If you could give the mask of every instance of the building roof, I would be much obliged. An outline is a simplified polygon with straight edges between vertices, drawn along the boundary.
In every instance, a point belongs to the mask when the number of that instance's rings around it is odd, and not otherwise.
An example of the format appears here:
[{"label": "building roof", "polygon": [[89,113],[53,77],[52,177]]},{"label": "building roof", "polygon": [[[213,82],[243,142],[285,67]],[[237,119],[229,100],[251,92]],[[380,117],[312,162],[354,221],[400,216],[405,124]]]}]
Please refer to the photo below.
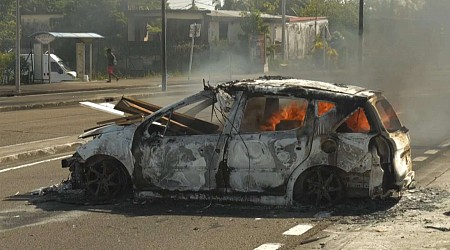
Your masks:
[{"label": "building roof", "polygon": [[[242,11],[224,10],[211,10],[211,12],[207,14],[208,16],[217,17],[234,17],[239,18],[243,16],[241,14],[244,12]],[[261,13],[261,18],[266,19],[281,19],[282,17],[277,15],[273,15]],[[251,12],[247,12],[245,13],[249,13]]]},{"label": "building roof", "polygon": [[288,22],[305,22],[319,20],[327,20],[327,17],[289,17],[288,20]]}]

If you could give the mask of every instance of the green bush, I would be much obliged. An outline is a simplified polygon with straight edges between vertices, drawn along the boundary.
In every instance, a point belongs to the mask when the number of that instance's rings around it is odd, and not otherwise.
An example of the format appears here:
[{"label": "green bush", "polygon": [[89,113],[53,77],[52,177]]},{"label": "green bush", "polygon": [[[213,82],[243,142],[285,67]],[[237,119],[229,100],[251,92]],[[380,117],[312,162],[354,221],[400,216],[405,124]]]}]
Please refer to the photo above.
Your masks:
[{"label": "green bush", "polygon": [[15,57],[14,53],[6,53],[0,52],[0,80],[2,84],[6,84],[13,76],[14,72],[14,70],[11,71],[11,66],[14,66],[14,61]]}]

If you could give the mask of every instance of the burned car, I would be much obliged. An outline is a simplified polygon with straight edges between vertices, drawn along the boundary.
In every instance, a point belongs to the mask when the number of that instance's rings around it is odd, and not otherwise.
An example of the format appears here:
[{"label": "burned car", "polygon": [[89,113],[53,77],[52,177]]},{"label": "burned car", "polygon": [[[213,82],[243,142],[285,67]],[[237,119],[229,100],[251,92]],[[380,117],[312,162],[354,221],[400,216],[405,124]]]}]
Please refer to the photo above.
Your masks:
[{"label": "burned car", "polygon": [[128,190],[133,190],[135,197],[173,198],[177,199],[233,201],[275,205],[312,204],[334,204],[346,197],[382,197],[414,185],[414,172],[412,168],[410,141],[408,131],[401,123],[391,105],[380,92],[354,86],[280,77],[263,77],[255,80],[246,80],[221,83],[214,86],[205,85],[204,90],[163,108],[131,98],[122,98],[113,109],[126,113],[125,117],[102,122],[101,126],[81,134],[82,138],[92,137],[91,141],[79,147],[74,155],[62,162],[63,167],[68,167],[71,173],[69,181],[72,188],[83,190],[91,200],[108,200],[116,198]]}]

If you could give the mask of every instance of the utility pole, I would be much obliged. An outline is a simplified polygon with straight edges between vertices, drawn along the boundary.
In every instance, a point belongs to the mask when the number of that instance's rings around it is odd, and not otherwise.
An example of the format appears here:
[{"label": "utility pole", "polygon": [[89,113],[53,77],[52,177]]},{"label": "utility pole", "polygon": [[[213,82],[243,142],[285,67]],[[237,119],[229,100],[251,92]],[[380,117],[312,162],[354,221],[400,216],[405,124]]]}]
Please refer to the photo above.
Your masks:
[{"label": "utility pole", "polygon": [[20,15],[20,0],[16,0],[16,50],[15,75],[15,79],[16,95],[20,95],[20,84],[21,78],[20,80],[21,75],[20,68],[20,48],[21,44],[20,39],[20,22],[21,24]]},{"label": "utility pole", "polygon": [[286,0],[282,0],[282,43],[281,41],[282,51],[283,58],[284,64],[286,61],[286,39],[285,37],[286,33],[285,29],[286,19]]},{"label": "utility pole", "polygon": [[166,91],[167,89],[167,69],[166,42],[166,0],[161,0],[161,9],[162,13],[161,17],[162,21],[161,25],[162,29],[161,46],[161,50],[162,78],[162,91]]},{"label": "utility pole", "polygon": [[358,32],[359,37],[358,56],[358,65],[360,70],[360,72],[363,67],[363,40],[364,22],[363,18],[364,16],[363,12],[364,8],[364,0],[360,0],[359,5],[359,34]]}]

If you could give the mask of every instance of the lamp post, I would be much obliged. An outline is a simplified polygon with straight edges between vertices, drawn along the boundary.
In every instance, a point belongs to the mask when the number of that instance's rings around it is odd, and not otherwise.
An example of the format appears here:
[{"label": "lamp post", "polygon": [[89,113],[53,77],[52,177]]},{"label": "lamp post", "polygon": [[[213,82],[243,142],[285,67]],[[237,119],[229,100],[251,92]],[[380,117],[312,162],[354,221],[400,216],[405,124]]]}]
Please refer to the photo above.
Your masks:
[{"label": "lamp post", "polygon": [[363,11],[364,9],[364,0],[360,0],[359,3],[359,30],[358,35],[359,35],[358,54],[358,65],[361,72],[363,61],[363,39],[364,23],[363,19],[364,15]]},{"label": "lamp post", "polygon": [[20,95],[20,68],[20,21],[21,23],[20,16],[20,0],[16,0],[16,50],[15,75],[15,79],[16,95]]},{"label": "lamp post", "polygon": [[166,51],[166,0],[161,0],[161,9],[162,13],[161,18],[162,19],[161,24],[162,29],[161,42],[161,54],[162,74],[162,91],[166,91],[167,89],[167,60]]},{"label": "lamp post", "polygon": [[286,47],[285,49],[286,44],[286,40],[285,36],[286,30],[285,32],[286,14],[286,0],[282,0],[282,43],[281,41],[282,51],[283,60],[285,63],[286,59]]}]

